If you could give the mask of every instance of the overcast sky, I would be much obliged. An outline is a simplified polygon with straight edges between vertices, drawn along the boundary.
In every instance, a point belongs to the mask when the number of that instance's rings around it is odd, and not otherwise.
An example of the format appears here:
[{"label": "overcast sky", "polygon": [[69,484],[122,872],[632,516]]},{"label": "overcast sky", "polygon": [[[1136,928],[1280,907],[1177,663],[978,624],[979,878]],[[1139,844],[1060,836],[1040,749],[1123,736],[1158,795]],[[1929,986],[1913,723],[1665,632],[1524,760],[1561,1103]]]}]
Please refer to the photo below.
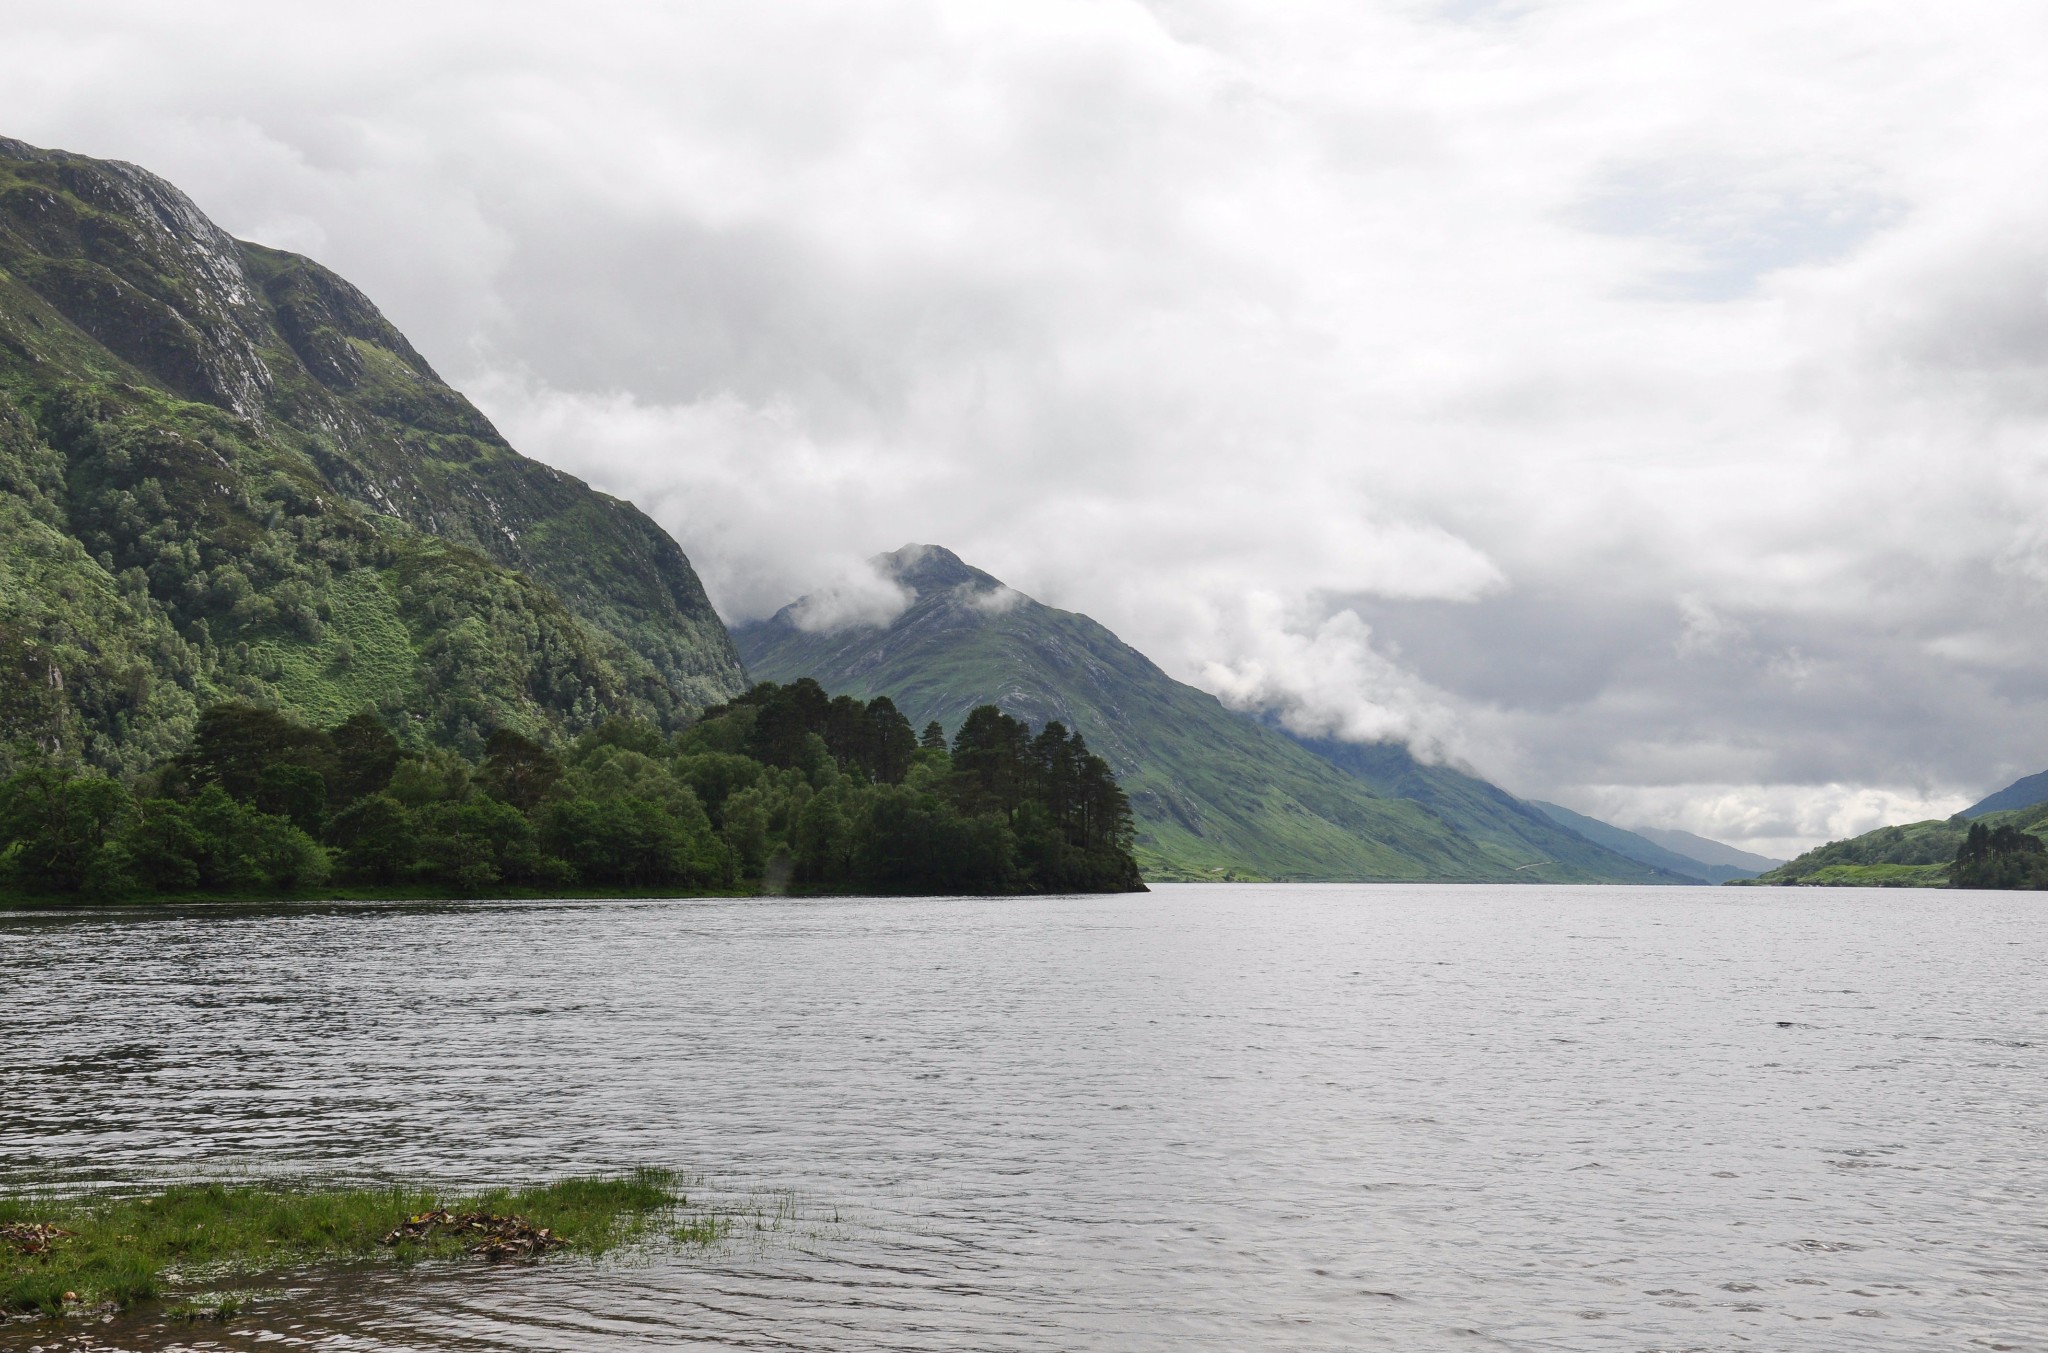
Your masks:
[{"label": "overcast sky", "polygon": [[1778,854],[1885,823],[1945,813],[2048,762],[2048,7],[2035,0],[1394,0],[1102,3],[462,3],[0,2],[0,135],[138,162],[175,181],[234,234],[310,254],[357,282],[526,451],[641,503],[682,541],[729,621],[759,616],[910,540],[943,544],[1043,601],[1093,614],[1180,677],[1318,732],[1407,738],[1510,787],[1625,823],[1682,827]]}]

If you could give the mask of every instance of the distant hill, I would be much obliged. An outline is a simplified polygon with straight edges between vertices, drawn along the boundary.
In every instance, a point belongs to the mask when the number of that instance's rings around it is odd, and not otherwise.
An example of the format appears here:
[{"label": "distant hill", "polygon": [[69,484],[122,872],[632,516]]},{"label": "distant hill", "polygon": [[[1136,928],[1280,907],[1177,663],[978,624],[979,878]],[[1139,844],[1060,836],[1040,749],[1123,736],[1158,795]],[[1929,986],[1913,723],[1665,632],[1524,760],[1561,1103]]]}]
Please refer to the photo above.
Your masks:
[{"label": "distant hill", "polygon": [[1962,811],[1959,816],[1968,819],[1981,818],[1990,813],[2020,809],[2048,802],[2048,771],[2022,778]]},{"label": "distant hill", "polygon": [[918,726],[935,720],[951,732],[973,707],[987,702],[1037,727],[1055,719],[1078,731],[1112,766],[1133,801],[1141,863],[1151,878],[1222,878],[1626,882],[1670,881],[1658,872],[1579,837],[1486,783],[1445,769],[1420,766],[1401,748],[1362,749],[1350,774],[1273,729],[1227,710],[1212,696],[1175,680],[1087,616],[1043,606],[939,547],[909,546],[873,562],[915,596],[891,623],[820,631],[802,627],[812,599],[792,603],[769,620],[736,628],[733,635],[754,677],[784,682],[813,675],[830,691],[864,697],[887,693]]},{"label": "distant hill", "polygon": [[[1973,819],[1963,814],[1947,819],[1883,827],[1857,837],[1825,844],[1749,881],[1760,885],[1948,887],[1958,850],[1977,822],[1990,829],[2009,827],[2048,842],[2048,802],[1980,814]],[[1988,884],[1978,881],[1964,886],[2013,886],[2009,883]]]},{"label": "distant hill", "polygon": [[[1361,744],[1330,739],[1301,737],[1280,729],[1292,741],[1378,792],[1419,803],[1458,825],[1469,836],[1509,850],[1549,851],[1561,855],[1584,848],[1557,833],[1558,828],[1646,868],[1631,882],[1677,885],[1703,882],[1697,866],[1672,855],[1670,863],[1617,849],[1615,843],[1557,818],[1541,805],[1520,799],[1486,781],[1453,768],[1419,762],[1403,744],[1388,742]],[[1591,818],[1582,820],[1596,827],[1606,827]]]},{"label": "distant hill", "polygon": [[1627,857],[1667,871],[1691,883],[1717,883],[1725,880],[1710,876],[1710,866],[1662,847],[1636,834],[1555,804],[1531,799],[1530,804],[1557,822],[1598,843]]},{"label": "distant hill", "polygon": [[739,658],[682,550],[639,510],[517,453],[354,286],[307,258],[230,238],[173,185],[139,168],[0,139],[0,751],[26,741],[78,753],[106,770],[138,771],[185,743],[204,704],[239,697],[324,725],[374,708],[408,738],[480,747],[482,735],[501,725],[541,737],[576,731],[617,712],[674,725],[745,688]]},{"label": "distant hill", "polygon": [[1642,827],[1633,830],[1633,834],[1680,855],[1710,866],[1723,866],[1736,871],[1728,877],[1751,875],[1782,865],[1785,861],[1738,849],[1727,844],[1680,830]]},{"label": "distant hill", "polygon": [[1823,845],[1749,881],[1761,885],[1945,887],[1949,868],[1968,829],[1952,818],[1883,827],[1860,836]]}]

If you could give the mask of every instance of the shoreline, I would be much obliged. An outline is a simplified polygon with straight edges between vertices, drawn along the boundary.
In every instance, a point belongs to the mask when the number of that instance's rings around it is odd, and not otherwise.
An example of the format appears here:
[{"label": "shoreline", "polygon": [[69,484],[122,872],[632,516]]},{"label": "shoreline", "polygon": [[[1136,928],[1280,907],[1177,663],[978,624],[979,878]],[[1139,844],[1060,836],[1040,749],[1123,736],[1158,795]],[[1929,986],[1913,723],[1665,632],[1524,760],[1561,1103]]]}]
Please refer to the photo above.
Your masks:
[{"label": "shoreline", "polygon": [[1022,891],[997,893],[917,892],[863,893],[839,888],[786,887],[774,889],[760,886],[743,889],[611,888],[551,888],[495,889],[484,893],[462,894],[432,888],[327,888],[293,891],[270,890],[245,893],[184,893],[93,899],[78,895],[34,896],[0,893],[0,914],[14,912],[94,911],[117,912],[212,904],[260,905],[270,903],[382,902],[467,903],[510,901],[674,901],[806,898],[900,898],[968,896],[995,899],[1019,899],[1056,896],[1129,896],[1149,888],[1096,893]]}]

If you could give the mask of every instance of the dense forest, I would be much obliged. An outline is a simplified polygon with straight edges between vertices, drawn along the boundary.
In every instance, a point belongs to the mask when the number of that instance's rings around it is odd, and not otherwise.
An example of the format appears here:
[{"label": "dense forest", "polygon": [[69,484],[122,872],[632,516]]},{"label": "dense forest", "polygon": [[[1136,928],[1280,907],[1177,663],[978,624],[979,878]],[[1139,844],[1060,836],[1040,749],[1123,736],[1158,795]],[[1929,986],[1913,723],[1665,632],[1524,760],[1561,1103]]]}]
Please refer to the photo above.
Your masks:
[{"label": "dense forest", "polygon": [[1990,826],[1980,821],[1972,824],[1958,849],[1948,877],[1951,887],[1974,889],[2038,890],[2048,888],[2048,846],[2037,836],[2009,824]]},{"label": "dense forest", "polygon": [[614,717],[558,749],[504,728],[491,732],[477,761],[445,749],[409,751],[377,715],[365,711],[323,730],[261,706],[223,702],[202,712],[189,746],[131,784],[27,745],[0,791],[0,883],[17,896],[94,898],[301,893],[335,885],[467,895],[493,890],[623,889],[1009,893],[1140,890],[1128,803],[1105,762],[1056,722],[1037,732],[990,706],[972,710],[950,742],[935,722],[918,735],[888,698],[831,697],[809,678],[784,686],[765,682],[671,735],[652,724]]}]

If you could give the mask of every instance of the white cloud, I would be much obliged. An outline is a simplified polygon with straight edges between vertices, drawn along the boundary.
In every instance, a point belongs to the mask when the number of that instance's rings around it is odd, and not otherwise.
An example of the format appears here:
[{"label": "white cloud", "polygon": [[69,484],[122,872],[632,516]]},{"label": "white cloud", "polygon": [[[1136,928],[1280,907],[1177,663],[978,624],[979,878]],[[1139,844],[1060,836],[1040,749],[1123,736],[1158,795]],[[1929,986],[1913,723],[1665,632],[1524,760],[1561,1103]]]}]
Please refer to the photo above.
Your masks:
[{"label": "white cloud", "polygon": [[1000,615],[1009,612],[1026,599],[1024,594],[1005,585],[978,592],[969,598],[969,604],[985,614]]},{"label": "white cloud", "polygon": [[650,3],[168,6],[86,0],[13,16],[0,58],[0,133],[143,162],[184,186],[231,231],[311,252],[360,284],[529,451],[642,503],[680,538],[728,615],[759,616],[906,538],[938,541],[1032,595],[1097,615],[1176,674],[1322,729],[1443,745],[1523,793],[1658,804],[1671,825],[1792,841],[1870,812],[1971,797],[2048,763],[2048,543],[2048,144],[2048,14],[2025,2],[1936,7],[1900,0],[1682,0],[1613,4],[1171,0],[664,6]]},{"label": "white cloud", "polygon": [[1845,839],[1887,825],[1948,818],[1973,800],[1955,795],[1924,796],[1869,787],[1842,785],[1679,784],[1652,788],[1637,786],[1586,786],[1575,797],[1588,813],[1632,827],[1675,827],[1714,839],[1741,842],[1745,848],[1776,858],[1789,858],[1821,842]]},{"label": "white cloud", "polygon": [[865,566],[852,566],[836,581],[806,595],[790,609],[789,621],[798,629],[810,633],[833,633],[854,628],[885,627],[913,603],[916,592],[880,575]]},{"label": "white cloud", "polygon": [[1284,618],[1284,603],[1268,594],[1249,597],[1242,650],[1250,651],[1234,663],[1213,662],[1204,670],[1205,684],[1233,709],[1273,712],[1287,728],[1302,736],[1362,742],[1397,740],[1409,743],[1424,759],[1441,760],[1453,754],[1459,736],[1454,717],[1421,682],[1375,650],[1370,629],[1354,611],[1345,610],[1309,626]]}]

